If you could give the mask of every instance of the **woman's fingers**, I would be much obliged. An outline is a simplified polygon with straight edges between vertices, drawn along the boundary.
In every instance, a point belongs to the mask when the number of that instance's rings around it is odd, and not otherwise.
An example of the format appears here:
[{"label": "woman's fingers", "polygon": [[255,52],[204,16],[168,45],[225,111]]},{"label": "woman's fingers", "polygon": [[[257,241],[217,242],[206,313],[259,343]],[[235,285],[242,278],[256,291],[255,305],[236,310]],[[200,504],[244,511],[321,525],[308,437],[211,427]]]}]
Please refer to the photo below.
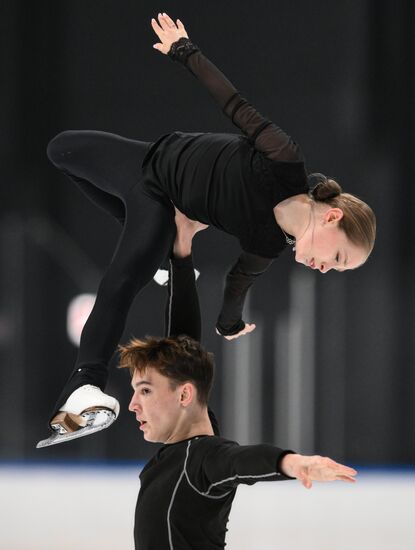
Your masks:
[{"label": "woman's fingers", "polygon": [[163,19],[166,23],[168,27],[172,28],[176,28],[176,25],[172,19],[165,13],[162,14]]},{"label": "woman's fingers", "polygon": [[154,31],[160,40],[162,40],[162,32],[163,34],[162,28],[161,28],[156,20],[157,19],[152,18],[151,20],[151,24]]},{"label": "woman's fingers", "polygon": [[168,32],[172,28],[176,29],[176,27],[173,21],[169,18],[172,24],[170,24],[167,20],[166,16],[160,13],[159,13],[156,20],[154,17],[151,21],[152,26],[158,37],[159,37],[161,41],[163,36],[164,38],[164,33]]},{"label": "woman's fingers", "polygon": [[165,32],[169,30],[170,27],[169,26],[164,15],[160,13],[158,15],[158,20],[159,24]]},{"label": "woman's fingers", "polygon": [[228,340],[232,340],[249,333],[253,331],[256,327],[256,325],[254,324],[245,324],[245,327],[238,333],[234,335],[224,337]]},{"label": "woman's fingers", "polygon": [[256,325],[254,324],[247,324],[245,325],[244,334],[247,334],[253,331],[256,327]]},{"label": "woman's fingers", "polygon": [[156,20],[154,17],[151,21],[152,28],[161,42],[152,46],[164,54],[168,54],[173,43],[183,37],[189,38],[182,23],[180,21],[180,27],[176,25],[172,19],[165,13],[159,13]]}]

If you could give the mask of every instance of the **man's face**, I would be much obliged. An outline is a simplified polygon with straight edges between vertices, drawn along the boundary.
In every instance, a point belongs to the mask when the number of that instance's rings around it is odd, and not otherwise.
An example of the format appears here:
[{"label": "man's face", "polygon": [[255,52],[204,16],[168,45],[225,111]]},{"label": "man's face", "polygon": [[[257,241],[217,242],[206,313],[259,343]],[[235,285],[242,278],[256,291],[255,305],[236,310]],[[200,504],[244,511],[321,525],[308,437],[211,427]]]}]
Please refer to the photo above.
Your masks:
[{"label": "man's face", "polygon": [[135,414],[146,441],[167,443],[174,436],[174,431],[177,426],[180,415],[182,409],[181,404],[182,386],[178,385],[176,389],[172,389],[170,380],[152,368],[148,368],[140,374],[138,371],[135,372],[131,382],[134,392],[133,396],[129,405],[129,410]]}]

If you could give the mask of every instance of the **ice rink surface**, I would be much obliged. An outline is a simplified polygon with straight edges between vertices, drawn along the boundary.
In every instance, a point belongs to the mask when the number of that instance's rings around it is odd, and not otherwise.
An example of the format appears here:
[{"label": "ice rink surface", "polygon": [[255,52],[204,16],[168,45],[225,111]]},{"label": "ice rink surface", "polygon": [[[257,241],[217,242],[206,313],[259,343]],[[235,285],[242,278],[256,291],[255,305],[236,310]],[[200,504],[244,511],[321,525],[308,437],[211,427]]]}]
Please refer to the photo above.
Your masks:
[{"label": "ice rink surface", "polygon": [[[315,484],[309,492],[296,481],[257,484],[251,487],[239,487],[228,526],[227,550],[303,550],[415,550],[415,470],[376,471],[362,470],[355,485],[340,483]],[[2,464],[0,468],[0,550],[134,550],[132,534],[135,503],[139,485],[139,469],[130,465],[117,467],[87,466],[68,467],[51,465],[22,466]]]}]

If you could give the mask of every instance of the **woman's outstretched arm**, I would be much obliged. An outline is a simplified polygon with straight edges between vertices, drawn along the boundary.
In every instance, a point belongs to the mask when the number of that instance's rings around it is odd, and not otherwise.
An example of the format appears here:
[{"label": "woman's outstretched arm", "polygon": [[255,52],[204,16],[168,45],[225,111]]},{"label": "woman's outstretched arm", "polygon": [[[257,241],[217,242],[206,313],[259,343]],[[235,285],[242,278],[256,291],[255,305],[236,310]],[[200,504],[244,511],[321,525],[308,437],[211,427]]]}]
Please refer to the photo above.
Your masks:
[{"label": "woman's outstretched arm", "polygon": [[189,39],[186,31],[181,21],[174,22],[167,14],[159,14],[158,21],[152,18],[152,26],[160,41],[153,47],[164,54],[168,54],[172,59],[181,63],[202,83],[217,102],[225,114],[230,117],[232,121],[250,140],[256,149],[272,160],[279,161],[293,161],[302,160],[302,154],[297,144],[282,130],[269,120],[265,118],[243,98],[232,84],[214,64],[209,61]]}]

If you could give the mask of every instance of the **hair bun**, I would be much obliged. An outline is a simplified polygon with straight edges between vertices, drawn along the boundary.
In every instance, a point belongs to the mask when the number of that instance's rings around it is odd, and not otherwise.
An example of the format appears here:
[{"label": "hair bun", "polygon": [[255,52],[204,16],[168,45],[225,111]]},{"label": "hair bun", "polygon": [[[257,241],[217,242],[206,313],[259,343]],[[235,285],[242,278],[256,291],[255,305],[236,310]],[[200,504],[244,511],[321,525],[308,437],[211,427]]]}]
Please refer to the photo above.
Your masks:
[{"label": "hair bun", "polygon": [[325,202],[337,197],[342,193],[342,188],[335,180],[327,178],[324,174],[318,173],[313,173],[308,176],[308,182],[310,189],[309,195],[316,201]]}]

